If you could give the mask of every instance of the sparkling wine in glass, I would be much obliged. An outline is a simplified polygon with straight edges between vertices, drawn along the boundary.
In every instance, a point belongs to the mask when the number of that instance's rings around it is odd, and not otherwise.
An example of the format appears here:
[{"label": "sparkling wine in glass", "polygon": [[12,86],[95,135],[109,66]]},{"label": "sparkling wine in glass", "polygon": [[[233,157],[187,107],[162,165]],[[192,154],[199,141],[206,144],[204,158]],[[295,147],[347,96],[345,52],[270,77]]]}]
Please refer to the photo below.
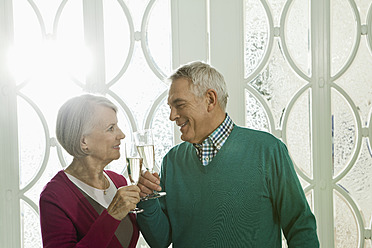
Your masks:
[{"label": "sparkling wine in glass", "polygon": [[[144,161],[144,165],[149,172],[154,173],[155,158],[153,137],[151,129],[144,129],[146,130],[141,130],[134,132],[134,138],[137,149],[140,155],[143,159]],[[154,192],[146,197],[146,199],[152,199],[161,197],[167,194],[164,192],[160,192],[154,191]]]},{"label": "sparkling wine in glass", "polygon": [[139,145],[137,145],[137,148],[140,155],[143,159],[147,170],[149,170],[152,174],[154,171],[154,164],[155,162],[154,157],[155,159],[154,152],[154,145],[152,144],[147,145],[147,144]]},{"label": "sparkling wine in glass", "polygon": [[[129,179],[132,185],[137,185],[142,171],[143,159],[140,157],[138,155],[135,148],[133,150],[133,145],[129,145],[129,150],[128,152],[129,156],[126,156],[127,169],[128,173]],[[130,211],[130,213],[134,213],[139,214],[137,213],[142,213],[144,210],[137,207],[136,208]]]}]

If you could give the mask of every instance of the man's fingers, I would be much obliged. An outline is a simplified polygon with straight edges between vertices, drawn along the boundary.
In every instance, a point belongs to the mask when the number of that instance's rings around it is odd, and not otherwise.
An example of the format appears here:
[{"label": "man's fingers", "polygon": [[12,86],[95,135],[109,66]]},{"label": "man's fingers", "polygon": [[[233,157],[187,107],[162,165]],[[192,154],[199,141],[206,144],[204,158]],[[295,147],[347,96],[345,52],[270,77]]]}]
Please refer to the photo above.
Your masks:
[{"label": "man's fingers", "polygon": [[141,177],[138,183],[138,187],[140,188],[141,192],[149,194],[154,190],[159,191],[161,191],[161,187],[159,185],[160,181],[157,182],[159,183],[155,183],[143,177]]},{"label": "man's fingers", "polygon": [[160,180],[159,176],[156,172],[152,174],[148,171],[144,171],[141,176],[140,179],[140,181],[144,179],[145,179],[155,184],[160,184]]},{"label": "man's fingers", "polygon": [[160,179],[160,177],[158,173],[156,172],[152,173],[152,175],[158,179],[159,181]]}]

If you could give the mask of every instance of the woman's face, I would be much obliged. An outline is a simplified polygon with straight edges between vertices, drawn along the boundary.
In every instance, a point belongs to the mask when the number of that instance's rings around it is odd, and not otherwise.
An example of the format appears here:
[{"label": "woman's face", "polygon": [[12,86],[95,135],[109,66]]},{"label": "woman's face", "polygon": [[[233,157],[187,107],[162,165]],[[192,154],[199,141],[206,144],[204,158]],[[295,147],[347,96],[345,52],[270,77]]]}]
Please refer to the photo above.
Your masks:
[{"label": "woman's face", "polygon": [[88,149],[89,156],[98,162],[102,162],[106,165],[112,161],[118,159],[120,156],[120,148],[121,140],[125,138],[124,134],[118,126],[117,116],[114,110],[108,107],[104,106],[97,106],[95,110],[94,122],[93,127],[90,133],[84,136],[82,147]]}]

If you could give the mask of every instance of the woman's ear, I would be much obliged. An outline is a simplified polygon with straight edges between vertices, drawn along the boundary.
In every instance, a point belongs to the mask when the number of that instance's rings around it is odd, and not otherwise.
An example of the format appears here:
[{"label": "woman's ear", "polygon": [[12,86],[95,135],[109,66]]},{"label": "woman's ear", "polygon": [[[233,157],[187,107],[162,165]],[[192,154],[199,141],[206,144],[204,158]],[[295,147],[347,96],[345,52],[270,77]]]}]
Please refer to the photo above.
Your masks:
[{"label": "woman's ear", "polygon": [[80,143],[81,149],[87,152],[88,150],[88,146],[86,141],[86,137],[84,136],[83,136],[80,141]]},{"label": "woman's ear", "polygon": [[215,90],[211,89],[209,89],[208,91],[207,89],[206,95],[208,107],[208,112],[212,111],[215,107],[217,104],[217,94]]}]

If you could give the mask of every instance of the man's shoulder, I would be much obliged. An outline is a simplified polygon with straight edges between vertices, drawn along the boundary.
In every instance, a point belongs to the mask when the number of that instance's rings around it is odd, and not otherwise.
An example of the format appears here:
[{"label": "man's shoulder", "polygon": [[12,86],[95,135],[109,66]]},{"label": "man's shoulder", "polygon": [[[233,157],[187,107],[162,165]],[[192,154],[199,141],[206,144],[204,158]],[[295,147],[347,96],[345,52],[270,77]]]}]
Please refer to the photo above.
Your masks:
[{"label": "man's shoulder", "polygon": [[260,142],[267,143],[275,143],[279,141],[279,139],[272,134],[266,131],[258,130],[245,127],[237,126],[235,126],[232,132],[233,135],[231,137],[238,139],[250,140],[252,141],[262,143]]},{"label": "man's shoulder", "polygon": [[178,154],[180,152],[184,153],[185,152],[189,150],[189,149],[194,147],[193,146],[191,143],[187,142],[183,141],[185,142],[182,142],[174,146],[168,151],[167,156],[170,156]]}]

